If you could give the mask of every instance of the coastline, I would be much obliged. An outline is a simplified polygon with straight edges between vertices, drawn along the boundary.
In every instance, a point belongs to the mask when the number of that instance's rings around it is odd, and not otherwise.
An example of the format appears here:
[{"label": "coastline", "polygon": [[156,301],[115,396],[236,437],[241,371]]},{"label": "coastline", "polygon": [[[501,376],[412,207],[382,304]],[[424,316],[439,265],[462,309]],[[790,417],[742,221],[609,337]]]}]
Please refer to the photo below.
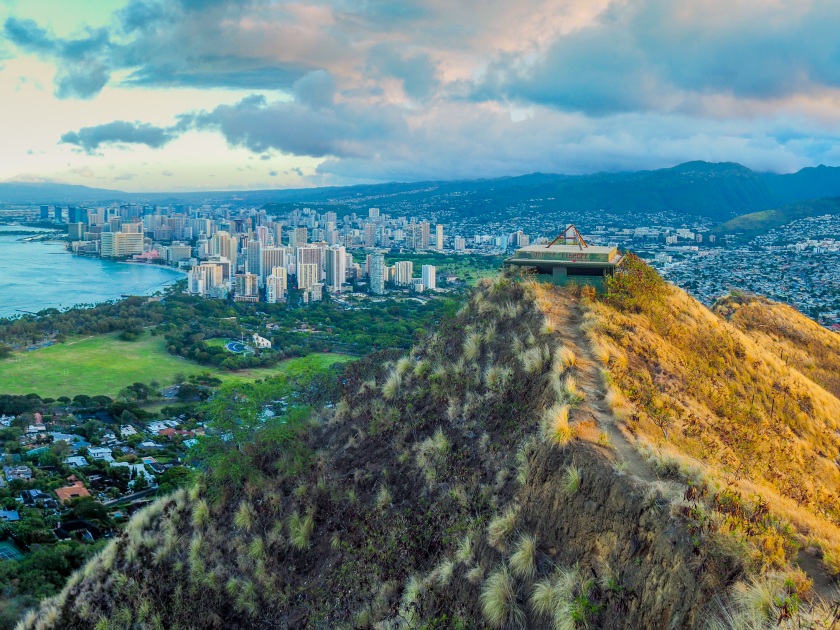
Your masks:
[{"label": "coastline", "polygon": [[[61,240],[22,240],[21,235],[3,234],[4,230],[0,232],[4,244],[0,252],[0,292],[9,296],[0,309],[0,320],[7,320],[53,308],[63,311],[83,306],[122,301],[126,295],[147,297],[168,291],[170,287],[185,279],[187,272],[177,267],[140,262],[112,260],[75,255],[59,245],[64,244]],[[20,260],[28,260],[26,271],[20,266]],[[131,267],[110,265],[118,262],[127,263]],[[144,267],[153,269],[144,272]],[[62,258],[68,254],[73,258]]]}]

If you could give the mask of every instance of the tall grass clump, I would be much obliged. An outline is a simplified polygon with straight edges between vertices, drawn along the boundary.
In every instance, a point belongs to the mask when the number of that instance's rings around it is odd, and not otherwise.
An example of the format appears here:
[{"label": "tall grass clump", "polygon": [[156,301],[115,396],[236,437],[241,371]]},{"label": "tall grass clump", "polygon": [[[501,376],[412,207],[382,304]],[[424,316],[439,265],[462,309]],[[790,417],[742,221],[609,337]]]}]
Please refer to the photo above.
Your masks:
[{"label": "tall grass clump", "polygon": [[392,400],[396,398],[399,392],[402,382],[402,378],[399,372],[395,370],[390,373],[383,384],[382,391],[383,398],[387,400]]},{"label": "tall grass clump", "polygon": [[299,512],[295,511],[290,518],[289,524],[290,536],[292,546],[299,550],[308,549],[310,542],[310,537],[314,529],[314,514],[310,510],[302,518]]},{"label": "tall grass clump", "polygon": [[574,630],[578,627],[572,611],[572,605],[574,590],[578,580],[578,572],[576,568],[557,569],[552,576],[541,581],[534,585],[529,602],[532,610],[538,615],[552,619],[554,628],[561,630]]},{"label": "tall grass clump", "polygon": [[501,550],[505,549],[508,537],[513,533],[518,514],[518,506],[512,505],[504,512],[491,521],[488,526],[488,541],[491,546]]},{"label": "tall grass clump", "polygon": [[572,430],[569,424],[569,406],[564,404],[557,404],[547,410],[543,416],[541,429],[543,438],[546,442],[562,446],[566,446],[571,440],[573,436]]},{"label": "tall grass clump", "polygon": [[585,397],[578,385],[575,377],[569,374],[564,381],[563,386],[566,399],[570,404],[576,404],[584,400]]},{"label": "tall grass clump", "polygon": [[486,621],[492,628],[505,629],[525,628],[526,616],[518,601],[518,594],[514,579],[506,568],[502,567],[490,575],[484,583],[480,597],[482,612]]},{"label": "tall grass clump", "polygon": [[468,335],[465,340],[463,346],[463,352],[464,358],[470,361],[474,360],[478,357],[481,347],[482,336],[478,333],[473,332]]},{"label": "tall grass clump", "polygon": [[234,516],[234,525],[239,529],[243,531],[250,531],[254,524],[255,516],[253,508],[249,502],[245,500],[243,500]]},{"label": "tall grass clump", "polygon": [[535,576],[537,569],[536,557],[537,549],[536,540],[534,536],[529,534],[525,534],[520,537],[515,546],[515,550],[511,555],[509,559],[509,565],[512,573],[517,577],[524,579],[531,579]]},{"label": "tall grass clump", "polygon": [[563,479],[563,492],[568,496],[574,495],[579,491],[581,482],[581,473],[579,468],[573,465],[566,467]]}]

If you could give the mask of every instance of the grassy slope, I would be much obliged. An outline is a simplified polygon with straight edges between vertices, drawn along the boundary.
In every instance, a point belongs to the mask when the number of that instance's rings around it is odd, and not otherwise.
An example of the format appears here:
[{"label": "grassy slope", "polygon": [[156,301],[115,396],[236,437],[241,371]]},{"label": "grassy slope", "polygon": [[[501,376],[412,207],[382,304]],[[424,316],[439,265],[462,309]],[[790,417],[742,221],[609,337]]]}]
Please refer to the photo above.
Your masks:
[{"label": "grassy slope", "polygon": [[133,342],[120,341],[115,335],[103,335],[74,340],[30,352],[20,353],[0,362],[0,392],[10,394],[26,394],[34,392],[43,397],[73,396],[77,394],[116,396],[122,388],[132,383],[156,381],[164,386],[174,383],[176,374],[190,375],[205,372],[216,374],[225,381],[262,378],[287,371],[295,366],[314,361],[344,360],[343,355],[319,355],[282,363],[276,367],[231,373],[217,370],[171,355],[166,351],[164,337],[153,337],[148,334]]},{"label": "grassy slope", "polygon": [[[763,569],[778,569],[794,559],[797,550],[788,545],[784,522],[790,522],[796,530],[793,540],[805,547],[816,546],[829,572],[840,573],[840,472],[835,462],[840,446],[840,399],[780,358],[788,349],[786,342],[779,346],[767,335],[758,343],[675,287],[664,286],[661,303],[649,303],[639,312],[622,312],[602,301],[589,301],[586,328],[609,373],[611,403],[633,440],[665,469],[696,472],[695,478],[738,491],[756,507],[766,502],[769,511],[784,520],[762,532],[751,559]],[[784,313],[789,338],[811,333],[819,326],[789,308]],[[840,354],[834,354],[828,371],[835,371]],[[732,533],[750,538],[738,525]]]},{"label": "grassy slope", "polygon": [[714,231],[719,234],[743,233],[745,238],[750,238],[786,224],[797,219],[828,214],[840,214],[840,198],[830,198],[805,201],[784,206],[780,208],[762,211],[738,216],[718,226]]},{"label": "grassy slope", "polygon": [[830,331],[804,316],[789,305],[769,301],[764,297],[730,295],[718,301],[713,307],[713,311],[730,322],[744,332],[765,349],[782,357],[787,363],[836,396],[840,398],[840,335]]},{"label": "grassy slope", "polygon": [[[776,424],[763,422],[767,400],[756,400],[757,419],[726,415],[732,398],[744,400],[743,386],[763,388],[785,373],[783,365],[732,327],[677,290],[671,290],[656,313],[621,313],[606,304],[577,297],[570,288],[521,288],[503,280],[480,288],[460,314],[402,359],[373,372],[362,370],[344,380],[346,396],[334,411],[321,416],[307,439],[314,458],[303,471],[277,472],[282,458],[271,459],[263,482],[211,492],[202,484],[163,500],[135,517],[124,533],[23,627],[85,629],[104,619],[110,626],[281,627],[389,628],[514,627],[825,627],[784,621],[787,598],[795,591],[807,595],[807,580],[789,568],[795,554],[778,519],[752,506],[724,501],[739,486],[773,499],[772,509],[800,509],[768,479],[738,479],[708,497],[680,480],[688,467],[737,473],[739,451],[727,442],[759,432],[758,466],[767,462],[763,455],[777,446],[808,484],[837,484],[821,460],[800,462],[804,441],[834,448],[836,436],[819,433],[836,415],[836,400],[794,374],[791,388],[815,397],[817,421],[804,423],[786,404],[779,403]],[[666,404],[691,408],[672,419],[666,440],[649,414]],[[806,504],[798,524],[813,524],[812,536],[840,536]],[[713,624],[715,609],[735,590],[730,626]],[[618,423],[650,458],[651,469],[629,446],[623,434],[607,423]],[[608,370],[609,391],[599,383],[599,366]],[[607,402],[619,412],[615,417],[605,413]],[[734,391],[720,385],[731,378]]]}]

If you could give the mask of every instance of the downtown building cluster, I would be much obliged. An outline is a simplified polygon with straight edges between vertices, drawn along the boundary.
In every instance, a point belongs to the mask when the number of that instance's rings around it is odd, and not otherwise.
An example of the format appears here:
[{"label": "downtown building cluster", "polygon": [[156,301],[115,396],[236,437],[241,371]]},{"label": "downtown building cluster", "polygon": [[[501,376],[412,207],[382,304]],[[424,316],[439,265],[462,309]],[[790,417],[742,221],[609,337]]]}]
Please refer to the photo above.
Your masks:
[{"label": "downtown building cluster", "polygon": [[[263,209],[164,208],[134,205],[116,205],[106,208],[66,208],[70,249],[80,254],[176,266],[188,272],[187,292],[207,297],[249,302],[283,302],[289,298],[290,290],[299,291],[302,302],[321,301],[325,292],[338,293],[362,286],[372,295],[383,295],[391,288],[407,288],[419,292],[437,289],[436,267],[422,264],[416,271],[411,261],[401,261],[389,266],[385,262],[384,251],[444,251],[444,226],[402,217],[393,219],[372,207],[364,218],[353,214],[340,219],[333,211],[319,213],[308,208],[295,209],[285,216],[270,216]],[[52,220],[49,206],[41,207],[42,220]],[[54,209],[55,221],[64,222],[63,209]],[[464,239],[455,237],[454,244],[463,246]]]}]

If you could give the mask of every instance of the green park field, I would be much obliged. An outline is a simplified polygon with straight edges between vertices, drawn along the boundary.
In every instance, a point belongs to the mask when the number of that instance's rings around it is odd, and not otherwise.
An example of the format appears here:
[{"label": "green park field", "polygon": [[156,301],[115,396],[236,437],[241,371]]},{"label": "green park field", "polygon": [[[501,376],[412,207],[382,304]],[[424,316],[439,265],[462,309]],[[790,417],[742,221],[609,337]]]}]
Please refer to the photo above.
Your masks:
[{"label": "green park field", "polygon": [[147,333],[134,342],[119,340],[116,334],[87,337],[29,352],[17,352],[7,359],[0,361],[0,394],[22,394],[35,393],[42,397],[74,396],[78,394],[105,395],[116,398],[121,389],[135,382],[150,383],[155,380],[162,387],[175,383],[177,374],[187,377],[193,374],[209,373],[225,381],[252,380],[283,374],[293,374],[324,369],[333,363],[351,360],[350,356],[338,354],[316,354],[284,361],[274,367],[230,372],[199,364],[170,354],[166,351],[164,337],[153,337]]}]

